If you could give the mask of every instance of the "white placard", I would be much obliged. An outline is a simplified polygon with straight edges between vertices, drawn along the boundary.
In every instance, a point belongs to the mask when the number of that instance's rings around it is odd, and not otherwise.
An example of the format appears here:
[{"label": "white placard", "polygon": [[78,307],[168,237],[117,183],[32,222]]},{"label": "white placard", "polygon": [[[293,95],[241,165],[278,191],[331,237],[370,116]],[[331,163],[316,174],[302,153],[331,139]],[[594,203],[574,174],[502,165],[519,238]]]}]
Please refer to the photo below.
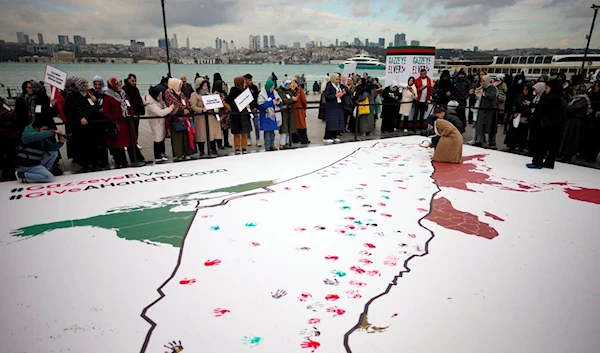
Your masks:
[{"label": "white placard", "polygon": [[42,107],[41,105],[36,105],[35,108],[35,113],[41,113]]},{"label": "white placard", "polygon": [[94,106],[94,103],[92,99],[90,98],[87,99],[87,100],[91,106]]},{"label": "white placard", "polygon": [[67,73],[54,67],[47,65],[44,76],[44,82],[49,85],[57,88],[61,90],[65,90],[65,84],[67,77]]},{"label": "white placard", "polygon": [[5,109],[8,111],[11,111],[11,108],[6,104],[2,104],[2,105],[4,108]]},{"label": "white placard", "polygon": [[254,99],[250,90],[247,87],[236,99],[235,97],[235,102],[237,106],[237,107],[240,112],[250,104],[253,100]]},{"label": "white placard", "polygon": [[205,108],[208,109],[216,109],[224,107],[221,98],[219,94],[214,94],[212,95],[202,95],[201,97]]},{"label": "white placard", "polygon": [[435,55],[388,55],[386,58],[386,76],[385,81],[388,86],[395,81],[399,84],[403,83],[407,83],[410,77],[418,78],[421,69],[427,70],[427,75],[430,79],[434,80],[434,67]]},{"label": "white placard", "polygon": [[[357,63],[346,63],[348,64],[344,64],[343,73],[342,71],[342,76],[349,77],[352,73],[356,73],[356,71]],[[344,84],[345,84],[345,82],[341,82]]]}]

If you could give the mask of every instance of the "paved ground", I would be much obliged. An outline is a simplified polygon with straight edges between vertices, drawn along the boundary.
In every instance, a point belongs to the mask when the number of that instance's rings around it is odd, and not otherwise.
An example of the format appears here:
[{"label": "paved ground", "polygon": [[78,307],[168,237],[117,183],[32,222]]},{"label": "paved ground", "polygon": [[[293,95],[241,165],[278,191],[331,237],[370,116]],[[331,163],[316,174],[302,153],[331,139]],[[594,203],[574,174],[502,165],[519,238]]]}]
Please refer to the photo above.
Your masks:
[{"label": "paved ground", "polygon": [[[317,118],[318,114],[318,109],[309,109],[307,112],[308,135],[311,142],[310,147],[323,145],[324,123]],[[153,160],[153,143],[151,131],[147,120],[142,120],[140,124],[140,137],[138,141],[142,147],[142,154],[149,160]],[[405,133],[382,134],[380,131],[381,119],[376,120],[376,131],[374,135],[367,137],[357,137],[361,140],[372,140],[384,138],[412,135],[412,133],[404,134]],[[63,159],[61,162],[62,169],[66,172],[78,172],[80,168],[69,160]],[[581,160],[577,160],[571,163],[594,168],[600,169],[600,163],[589,163]],[[255,153],[264,152],[264,148],[256,147],[255,140],[255,136],[253,131],[252,136],[253,145],[249,147],[249,153]],[[498,149],[502,151],[507,148],[503,143],[505,136],[500,132],[497,137]],[[318,107],[318,96],[312,95],[308,95],[309,107]],[[354,141],[354,134],[346,133],[340,139],[344,142]],[[234,151],[231,147],[230,149],[219,150],[219,156],[234,155]],[[464,135],[464,141],[470,141],[472,129],[468,128]],[[171,150],[170,139],[166,139],[166,146],[167,154],[172,155]],[[66,157],[66,149],[64,146],[60,153]],[[276,132],[276,142],[280,138]],[[233,143],[231,134],[229,143]]]}]

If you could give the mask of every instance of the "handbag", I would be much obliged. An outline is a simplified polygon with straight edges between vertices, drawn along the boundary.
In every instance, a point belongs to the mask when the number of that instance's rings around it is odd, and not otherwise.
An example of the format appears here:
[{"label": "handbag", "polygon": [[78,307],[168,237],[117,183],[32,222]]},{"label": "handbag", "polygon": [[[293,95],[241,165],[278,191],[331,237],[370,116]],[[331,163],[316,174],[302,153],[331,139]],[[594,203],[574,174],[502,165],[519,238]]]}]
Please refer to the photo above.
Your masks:
[{"label": "handbag", "polygon": [[359,106],[358,107],[358,115],[366,115],[370,114],[370,111],[369,100],[370,99],[366,98],[363,100],[358,102]]},{"label": "handbag", "polygon": [[180,118],[177,118],[177,119],[173,121],[173,130],[177,132],[187,131],[188,129],[188,127],[184,119]]},{"label": "handbag", "polygon": [[118,124],[114,123],[111,123],[106,129],[106,134],[110,139],[114,139],[118,136],[119,132],[119,128]]}]

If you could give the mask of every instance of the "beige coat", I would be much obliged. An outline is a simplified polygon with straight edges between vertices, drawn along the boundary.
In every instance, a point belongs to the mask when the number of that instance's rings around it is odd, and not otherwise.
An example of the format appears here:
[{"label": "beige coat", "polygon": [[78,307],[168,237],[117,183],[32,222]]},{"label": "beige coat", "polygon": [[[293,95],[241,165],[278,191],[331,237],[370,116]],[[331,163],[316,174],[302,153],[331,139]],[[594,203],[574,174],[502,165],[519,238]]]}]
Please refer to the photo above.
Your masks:
[{"label": "beige coat", "polygon": [[412,104],[411,104],[417,96],[415,85],[402,89],[402,94],[400,110],[400,114],[404,116],[409,116],[411,112],[412,108]]},{"label": "beige coat", "polygon": [[462,163],[462,159],[463,137],[455,126],[451,123],[443,119],[437,119],[435,123],[435,127],[439,136],[441,136],[433,156],[433,161],[437,162],[452,163]]},{"label": "beige coat", "polygon": [[[196,131],[195,136],[196,142],[206,142],[207,137],[206,126],[206,120],[204,112],[204,105],[200,94],[194,92],[191,96],[190,101],[191,107],[195,114],[202,114],[194,116],[195,130]],[[208,114],[210,141],[218,140],[222,138],[222,132],[220,123],[217,119],[213,111],[209,111]]]}]

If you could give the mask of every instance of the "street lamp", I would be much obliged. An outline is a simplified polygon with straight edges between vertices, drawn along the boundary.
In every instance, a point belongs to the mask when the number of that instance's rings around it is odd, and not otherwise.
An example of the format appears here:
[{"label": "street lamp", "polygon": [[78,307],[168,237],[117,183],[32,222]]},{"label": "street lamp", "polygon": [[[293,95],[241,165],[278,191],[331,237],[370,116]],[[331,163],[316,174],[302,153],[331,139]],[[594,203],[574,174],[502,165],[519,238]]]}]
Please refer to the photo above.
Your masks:
[{"label": "street lamp", "polygon": [[592,23],[590,31],[588,35],[587,36],[587,44],[585,50],[581,67],[581,72],[579,73],[583,74],[584,72],[584,68],[591,39],[595,21],[597,16],[598,11],[600,8],[600,6],[594,4],[590,7],[594,10],[594,14]]},{"label": "street lamp", "polygon": [[166,21],[165,6],[165,0],[161,0],[162,10],[163,20],[166,49],[167,60],[168,70],[168,76],[171,77],[171,67],[170,63],[169,46],[169,41],[167,31]]}]

